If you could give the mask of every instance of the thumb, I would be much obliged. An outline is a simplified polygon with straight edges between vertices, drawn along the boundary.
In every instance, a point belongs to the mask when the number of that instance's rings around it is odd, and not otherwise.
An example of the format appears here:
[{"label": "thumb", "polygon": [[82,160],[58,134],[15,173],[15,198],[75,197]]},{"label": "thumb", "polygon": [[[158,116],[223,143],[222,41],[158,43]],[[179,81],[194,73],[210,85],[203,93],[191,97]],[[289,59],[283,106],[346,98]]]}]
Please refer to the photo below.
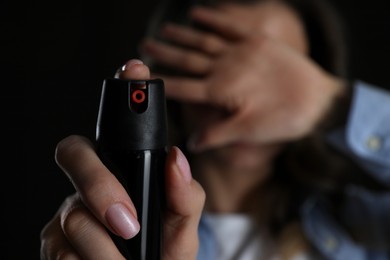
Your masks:
[{"label": "thumb", "polygon": [[173,147],[168,154],[166,170],[166,181],[167,209],[164,224],[164,260],[189,259],[196,259],[198,248],[198,227],[205,200],[205,193],[201,186],[192,178],[189,165],[187,160],[181,151],[177,147]]},{"label": "thumb", "polygon": [[148,66],[144,65],[143,61],[136,59],[131,59],[122,67],[117,71],[115,76],[116,78],[120,78],[126,80],[132,80],[130,79],[137,80],[137,79],[142,80],[149,79],[150,77],[150,72]]}]

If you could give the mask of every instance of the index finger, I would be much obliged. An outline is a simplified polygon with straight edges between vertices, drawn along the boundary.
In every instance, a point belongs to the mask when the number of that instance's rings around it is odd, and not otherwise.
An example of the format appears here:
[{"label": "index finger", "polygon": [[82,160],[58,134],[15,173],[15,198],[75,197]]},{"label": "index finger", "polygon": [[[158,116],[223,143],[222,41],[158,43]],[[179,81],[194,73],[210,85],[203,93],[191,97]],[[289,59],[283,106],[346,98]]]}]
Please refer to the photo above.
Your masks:
[{"label": "index finger", "polygon": [[83,202],[95,216],[101,222],[114,233],[128,239],[136,235],[140,229],[135,208],[125,189],[110,171],[104,165],[100,160],[95,152],[93,145],[86,138],[79,136],[71,136],[62,140],[57,146],[55,158],[58,164],[69,178],[80,195],[80,197]]}]

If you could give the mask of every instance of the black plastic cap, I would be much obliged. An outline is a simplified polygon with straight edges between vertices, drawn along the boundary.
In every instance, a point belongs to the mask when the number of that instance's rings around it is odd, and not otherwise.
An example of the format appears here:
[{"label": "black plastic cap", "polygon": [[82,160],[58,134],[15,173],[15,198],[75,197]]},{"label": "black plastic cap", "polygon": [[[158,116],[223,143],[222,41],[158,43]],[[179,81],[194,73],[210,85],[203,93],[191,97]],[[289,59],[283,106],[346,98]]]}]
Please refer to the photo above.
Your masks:
[{"label": "black plastic cap", "polygon": [[106,150],[145,150],[160,149],[167,146],[167,132],[166,101],[163,81],[159,79],[149,80],[134,80],[106,79],[103,84],[96,130],[96,138],[99,148]]}]

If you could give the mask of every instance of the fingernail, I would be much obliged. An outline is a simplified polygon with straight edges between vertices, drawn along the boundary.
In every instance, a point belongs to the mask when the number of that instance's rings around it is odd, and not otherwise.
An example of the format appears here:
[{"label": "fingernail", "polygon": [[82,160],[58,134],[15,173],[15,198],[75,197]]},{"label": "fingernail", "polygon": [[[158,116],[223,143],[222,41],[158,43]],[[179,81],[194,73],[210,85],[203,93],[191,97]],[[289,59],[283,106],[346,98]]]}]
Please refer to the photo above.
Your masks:
[{"label": "fingernail", "polygon": [[129,60],[122,68],[122,71],[124,71],[134,65],[139,65],[144,64],[141,60],[137,59],[133,59]]},{"label": "fingernail", "polygon": [[192,179],[192,177],[190,167],[188,161],[185,156],[179,148],[175,147],[174,148],[176,151],[176,156],[175,161],[176,159],[176,165],[179,167],[180,171],[181,174],[187,183],[190,183]]},{"label": "fingernail", "polygon": [[116,233],[125,239],[129,239],[135,236],[140,230],[140,226],[137,220],[134,216],[129,210],[126,206],[120,203],[118,203],[109,207],[106,213],[106,218],[109,224]]}]

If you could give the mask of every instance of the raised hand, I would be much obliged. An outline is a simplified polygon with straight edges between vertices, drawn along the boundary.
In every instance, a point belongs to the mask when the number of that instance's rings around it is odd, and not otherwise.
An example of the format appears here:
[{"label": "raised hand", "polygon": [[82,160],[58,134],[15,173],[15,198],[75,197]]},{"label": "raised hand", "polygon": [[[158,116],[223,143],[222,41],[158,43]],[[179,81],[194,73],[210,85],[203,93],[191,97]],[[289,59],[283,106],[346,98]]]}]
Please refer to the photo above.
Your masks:
[{"label": "raised hand", "polygon": [[[201,7],[194,8],[191,13],[192,19],[210,30],[201,31],[194,28],[171,24],[166,25],[162,30],[162,35],[170,44],[149,39],[142,46],[144,51],[158,64],[169,67],[188,76],[155,75],[164,79],[168,97],[185,103],[208,104],[222,111],[223,116],[211,124],[196,129],[191,139],[193,150],[202,150],[235,143],[250,143],[267,144],[284,142],[299,139],[310,133],[326,114],[336,96],[342,95],[344,87],[343,81],[327,73],[307,56],[308,48],[303,30],[299,20],[287,7],[283,7],[273,16],[262,16],[261,13],[264,8],[274,8],[275,3],[261,3],[254,6],[225,5],[217,9],[212,9]],[[291,28],[281,27],[277,19],[290,19],[289,23]],[[256,19],[248,18],[247,12],[259,12]],[[257,9],[260,5],[262,9]]]},{"label": "raised hand", "polygon": [[[108,234],[107,229],[115,234],[129,240],[138,233],[140,228],[137,219],[137,213],[130,198],[119,182],[100,161],[91,142],[82,136],[70,136],[61,141],[57,146],[56,155],[56,161],[75,187],[76,193],[67,198],[52,219],[44,228],[41,233],[41,259],[63,259],[67,257],[77,259],[124,259]],[[186,259],[196,259],[198,244],[197,232],[200,215],[202,211],[205,197],[203,190],[197,182],[193,180],[187,160],[178,148],[172,147],[169,152],[167,159],[165,181],[167,201],[167,207],[164,220],[164,243],[163,260]],[[136,79],[149,79],[149,69],[139,61],[131,60],[123,71],[118,74],[121,78]]]}]

